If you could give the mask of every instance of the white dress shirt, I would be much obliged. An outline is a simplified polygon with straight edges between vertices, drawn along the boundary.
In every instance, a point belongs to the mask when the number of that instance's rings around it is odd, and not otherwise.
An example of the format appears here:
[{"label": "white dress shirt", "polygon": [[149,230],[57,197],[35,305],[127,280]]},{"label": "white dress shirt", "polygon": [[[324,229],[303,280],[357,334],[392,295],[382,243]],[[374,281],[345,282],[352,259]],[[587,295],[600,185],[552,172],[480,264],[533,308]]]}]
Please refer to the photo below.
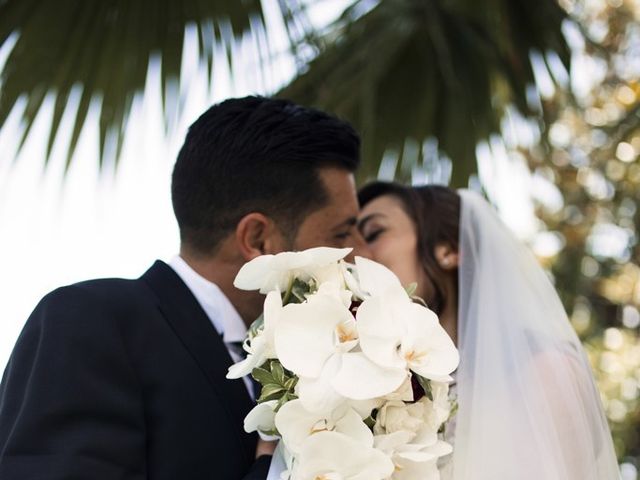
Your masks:
[{"label": "white dress shirt", "polygon": [[[188,287],[206,314],[216,330],[221,336],[234,362],[243,360],[234,349],[230,347],[230,343],[244,341],[247,333],[247,328],[243,320],[231,302],[217,285],[201,276],[195,271],[179,256],[175,256],[168,263]],[[251,397],[254,398],[252,381],[245,376],[243,380]]]}]

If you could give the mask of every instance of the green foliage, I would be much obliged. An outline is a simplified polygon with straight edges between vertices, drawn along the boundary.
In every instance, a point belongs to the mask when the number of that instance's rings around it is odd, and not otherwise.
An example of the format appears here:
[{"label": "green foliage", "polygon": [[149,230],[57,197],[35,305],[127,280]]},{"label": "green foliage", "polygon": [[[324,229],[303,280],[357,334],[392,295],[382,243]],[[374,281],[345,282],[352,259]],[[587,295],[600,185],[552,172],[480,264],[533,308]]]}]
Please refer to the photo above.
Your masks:
[{"label": "green foliage", "polygon": [[405,289],[409,297],[412,297],[416,291],[418,285],[417,282],[412,282],[414,283],[409,284]]},{"label": "green foliage", "polygon": [[258,368],[254,368],[251,374],[254,379],[262,385],[261,394],[256,402],[261,403],[268,401],[277,400],[275,412],[285,403],[298,397],[293,393],[298,380],[293,373],[285,369],[278,360],[270,360]]},{"label": "green foliage", "polygon": [[543,196],[539,199],[538,214],[546,234],[556,238],[561,248],[556,253],[543,255],[541,259],[550,271],[572,323],[587,348],[610,425],[619,459],[640,463],[640,341],[638,333],[640,321],[640,248],[638,242],[640,230],[640,86],[637,79],[637,52],[632,45],[640,33],[638,26],[640,9],[631,3],[598,1],[588,3],[568,1],[565,6],[583,36],[584,47],[576,46],[577,54],[600,66],[604,77],[574,98],[572,92],[559,88],[545,100],[547,115],[540,131],[542,141],[530,147],[515,146],[510,154],[526,158],[534,176],[558,199],[551,203]]},{"label": "green foliage", "polygon": [[363,421],[372,431],[376,423],[376,421],[378,410],[374,409],[369,416],[365,419]]},{"label": "green foliage", "polygon": [[[160,61],[163,105],[169,124],[183,100],[178,96],[185,27],[190,26],[196,29],[201,63],[206,63],[209,81],[212,75],[215,48],[224,48],[230,64],[238,37],[252,34],[265,57],[271,52],[260,0],[178,0],[150,1],[138,0],[105,0],[97,2],[81,2],[70,0],[5,0],[0,2],[0,46],[12,35],[17,35],[17,41],[0,76],[0,128],[16,102],[23,95],[29,99],[23,116],[26,128],[22,141],[26,138],[47,94],[55,94],[54,114],[47,147],[47,159],[51,152],[65,108],[74,88],[80,88],[80,98],[68,152],[68,163],[72,156],[92,103],[97,101],[100,106],[100,161],[104,160],[108,149],[114,144],[116,161],[122,147],[127,120],[133,103],[143,92],[150,60],[155,57]],[[281,2],[279,6],[288,26],[310,39],[300,19],[305,15]]]},{"label": "green foliage", "polygon": [[283,296],[283,305],[291,303],[303,303],[306,299],[307,295],[315,288],[315,284],[312,280],[305,282],[297,278],[293,278],[287,290]]},{"label": "green foliage", "polygon": [[414,373],[415,376],[418,382],[424,391],[426,397],[431,401],[433,401],[433,394],[432,390],[431,381],[419,375]]},{"label": "green foliage", "polygon": [[249,340],[253,339],[259,332],[263,330],[264,326],[264,314],[261,314],[251,325],[248,332],[248,336]]},{"label": "green foliage", "polygon": [[375,178],[384,155],[394,150],[402,159],[393,167],[396,179],[409,180],[413,168],[426,162],[424,141],[435,138],[439,149],[453,161],[453,185],[462,187],[476,170],[476,143],[498,133],[506,106],[515,105],[526,115],[540,115],[527,101],[527,88],[535,82],[529,58],[530,51],[555,52],[565,65],[569,64],[570,51],[561,32],[561,24],[567,15],[554,0],[484,0],[380,0],[371,10],[361,13],[370,2],[356,1],[326,35],[325,47],[309,64],[307,69],[280,92],[282,96],[329,110],[351,121],[363,137],[363,166],[358,173],[361,180]]}]

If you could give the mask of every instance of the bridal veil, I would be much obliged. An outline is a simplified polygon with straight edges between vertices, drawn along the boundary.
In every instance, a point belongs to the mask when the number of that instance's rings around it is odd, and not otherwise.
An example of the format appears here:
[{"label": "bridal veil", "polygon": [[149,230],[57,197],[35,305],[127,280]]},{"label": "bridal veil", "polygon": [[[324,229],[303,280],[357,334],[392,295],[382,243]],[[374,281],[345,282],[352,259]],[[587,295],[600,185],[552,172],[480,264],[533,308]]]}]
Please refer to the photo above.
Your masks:
[{"label": "bridal veil", "polygon": [[457,376],[458,410],[455,429],[455,447],[453,455],[453,479],[458,480],[611,480],[620,478],[610,433],[588,361],[578,338],[572,328],[554,287],[530,251],[507,230],[489,204],[480,195],[462,189],[461,198],[459,293],[459,346],[461,361]]}]

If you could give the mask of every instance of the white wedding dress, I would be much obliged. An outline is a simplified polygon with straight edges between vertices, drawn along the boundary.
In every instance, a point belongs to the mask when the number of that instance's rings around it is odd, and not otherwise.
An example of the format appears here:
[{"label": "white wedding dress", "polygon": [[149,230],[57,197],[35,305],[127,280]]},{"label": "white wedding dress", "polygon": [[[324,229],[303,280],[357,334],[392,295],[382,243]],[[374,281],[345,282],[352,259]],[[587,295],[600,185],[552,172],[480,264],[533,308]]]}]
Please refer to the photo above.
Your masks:
[{"label": "white wedding dress", "polygon": [[551,282],[531,252],[514,237],[501,222],[494,210],[482,197],[463,189],[460,193],[462,200],[460,243],[458,342],[461,359],[456,375],[458,410],[454,420],[454,450],[449,468],[443,474],[443,480],[612,480],[620,477],[610,433],[587,358]]}]

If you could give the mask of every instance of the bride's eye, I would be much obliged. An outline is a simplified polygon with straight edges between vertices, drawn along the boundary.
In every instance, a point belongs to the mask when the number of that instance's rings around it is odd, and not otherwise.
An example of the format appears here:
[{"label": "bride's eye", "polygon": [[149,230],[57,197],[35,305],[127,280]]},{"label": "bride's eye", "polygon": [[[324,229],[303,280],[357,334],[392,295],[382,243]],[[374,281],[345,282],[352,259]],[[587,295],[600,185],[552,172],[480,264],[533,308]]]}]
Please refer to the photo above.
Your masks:
[{"label": "bride's eye", "polygon": [[364,236],[365,242],[370,243],[374,241],[378,238],[380,234],[384,232],[384,229],[380,228],[371,232]]}]

